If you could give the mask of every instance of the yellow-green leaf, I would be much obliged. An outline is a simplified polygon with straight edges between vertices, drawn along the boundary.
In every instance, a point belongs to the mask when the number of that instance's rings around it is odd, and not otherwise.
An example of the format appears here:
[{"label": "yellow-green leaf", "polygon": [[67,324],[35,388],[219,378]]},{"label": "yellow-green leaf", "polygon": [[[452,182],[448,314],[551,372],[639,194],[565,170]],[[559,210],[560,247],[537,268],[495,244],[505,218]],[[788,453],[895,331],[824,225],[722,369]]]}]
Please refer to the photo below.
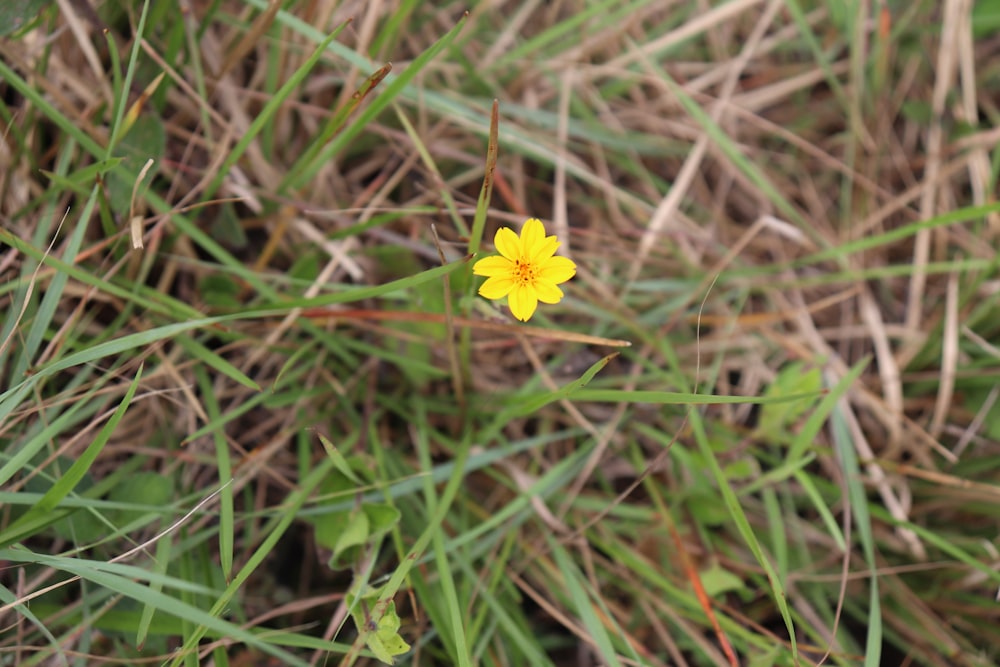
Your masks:
[{"label": "yellow-green leaf", "polygon": [[389,602],[382,617],[376,620],[372,619],[373,629],[367,624],[364,630],[365,642],[370,651],[382,662],[390,665],[394,664],[394,657],[405,653],[411,648],[398,633],[401,624],[393,602]]}]

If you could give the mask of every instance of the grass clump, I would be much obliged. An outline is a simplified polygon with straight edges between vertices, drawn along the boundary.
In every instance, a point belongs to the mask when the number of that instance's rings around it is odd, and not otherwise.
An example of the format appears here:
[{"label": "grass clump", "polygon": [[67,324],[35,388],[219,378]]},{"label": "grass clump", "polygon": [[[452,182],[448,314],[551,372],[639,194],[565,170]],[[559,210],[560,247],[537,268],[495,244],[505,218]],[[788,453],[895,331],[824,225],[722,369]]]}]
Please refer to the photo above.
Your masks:
[{"label": "grass clump", "polygon": [[[0,221],[0,664],[685,665],[987,665],[996,663],[997,387],[997,172],[991,3],[917,2],[906,6],[794,1],[527,3],[181,3],[8,2],[0,42]],[[472,268],[530,218],[539,218],[577,268],[561,300],[541,284],[538,310],[483,300]],[[515,247],[505,247],[503,276],[517,276]]]}]

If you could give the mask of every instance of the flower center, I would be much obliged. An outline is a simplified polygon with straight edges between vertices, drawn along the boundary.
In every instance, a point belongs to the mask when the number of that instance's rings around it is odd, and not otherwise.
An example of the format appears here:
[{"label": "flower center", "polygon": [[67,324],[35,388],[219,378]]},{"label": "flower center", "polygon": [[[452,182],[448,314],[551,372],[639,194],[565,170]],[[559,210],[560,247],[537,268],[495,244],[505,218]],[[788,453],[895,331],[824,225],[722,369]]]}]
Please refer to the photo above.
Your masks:
[{"label": "flower center", "polygon": [[534,283],[536,270],[534,265],[530,262],[522,259],[515,260],[514,271],[514,278],[523,285],[529,285]]}]

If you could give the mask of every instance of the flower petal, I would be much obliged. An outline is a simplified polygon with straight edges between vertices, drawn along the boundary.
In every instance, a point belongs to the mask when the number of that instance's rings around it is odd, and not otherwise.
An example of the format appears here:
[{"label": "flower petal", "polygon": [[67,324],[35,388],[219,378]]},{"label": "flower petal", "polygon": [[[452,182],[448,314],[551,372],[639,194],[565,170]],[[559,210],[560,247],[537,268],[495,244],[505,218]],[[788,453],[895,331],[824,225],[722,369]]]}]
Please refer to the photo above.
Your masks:
[{"label": "flower petal", "polygon": [[519,320],[526,321],[531,317],[536,310],[538,301],[536,293],[533,287],[524,285],[518,285],[508,294],[508,304],[512,314]]},{"label": "flower petal", "polygon": [[509,228],[503,227],[497,230],[494,241],[495,246],[502,256],[512,261],[517,260],[520,256],[520,243],[517,234]]},{"label": "flower petal", "polygon": [[528,255],[531,261],[536,264],[540,264],[552,257],[561,244],[555,235],[546,237],[531,249]]},{"label": "flower petal", "polygon": [[502,275],[489,277],[480,287],[478,293],[482,296],[488,299],[499,299],[508,295],[515,286],[515,282],[511,277]]},{"label": "flower petal", "polygon": [[522,227],[520,237],[522,251],[524,257],[529,258],[533,256],[538,245],[544,241],[545,237],[545,231],[543,223],[538,218],[529,218]]},{"label": "flower petal", "polygon": [[553,304],[558,303],[564,296],[563,291],[553,283],[546,281],[536,281],[534,285],[536,291],[538,300],[544,303]]},{"label": "flower petal", "polygon": [[574,262],[566,257],[558,256],[554,256],[540,263],[536,276],[536,280],[556,284],[564,282],[568,280],[574,276],[576,272],[576,266]]},{"label": "flower petal", "polygon": [[490,256],[481,259],[476,262],[473,267],[473,271],[474,275],[485,276],[494,276],[509,273],[514,269],[511,261],[501,256]]}]

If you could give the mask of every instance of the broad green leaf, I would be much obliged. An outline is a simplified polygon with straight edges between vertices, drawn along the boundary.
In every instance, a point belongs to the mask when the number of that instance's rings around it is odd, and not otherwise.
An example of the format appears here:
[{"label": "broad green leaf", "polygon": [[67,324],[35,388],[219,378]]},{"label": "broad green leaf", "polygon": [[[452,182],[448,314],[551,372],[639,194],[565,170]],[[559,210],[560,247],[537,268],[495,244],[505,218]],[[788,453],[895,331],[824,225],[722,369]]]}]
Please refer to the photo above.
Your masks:
[{"label": "broad green leaf", "polygon": [[29,22],[53,0],[4,0],[0,5],[0,37],[13,33],[29,23]]},{"label": "broad green leaf", "polygon": [[737,592],[746,590],[746,585],[743,579],[732,572],[722,567],[718,562],[714,562],[709,568],[700,572],[701,582],[706,592],[711,598],[729,592]]},{"label": "broad green leaf", "polygon": [[214,308],[237,308],[241,305],[240,294],[240,286],[232,276],[220,273],[206,274],[198,283],[198,294],[204,300],[205,304]]},{"label": "broad green leaf", "polygon": [[399,510],[393,506],[385,504],[369,503],[363,506],[363,510],[367,516],[370,523],[370,533],[371,537],[381,537],[397,525],[401,518],[401,514]]},{"label": "broad green leaf", "polygon": [[376,548],[379,540],[400,520],[400,511],[389,505],[368,503],[349,511],[334,512],[311,519],[315,529],[315,538],[317,543],[334,551],[328,564],[334,569],[342,569],[349,566],[357,560],[358,550],[367,543]]},{"label": "broad green leaf", "polygon": [[[333,569],[338,569],[349,566],[351,561],[350,557],[356,553],[357,549],[366,543],[369,538],[369,519],[362,509],[357,508],[348,513],[339,513],[328,516],[328,523],[317,523],[316,539],[318,543],[324,546],[329,546],[331,534],[336,531],[333,547],[333,553],[329,561],[329,566]],[[340,558],[345,555],[349,557],[346,559]]]},{"label": "broad green leaf", "polygon": [[[130,505],[155,506],[167,506],[173,499],[173,487],[172,478],[152,472],[138,472],[124,478],[109,494],[108,499]],[[146,514],[144,510],[117,510],[110,513],[110,517],[117,525],[122,526]]]}]

